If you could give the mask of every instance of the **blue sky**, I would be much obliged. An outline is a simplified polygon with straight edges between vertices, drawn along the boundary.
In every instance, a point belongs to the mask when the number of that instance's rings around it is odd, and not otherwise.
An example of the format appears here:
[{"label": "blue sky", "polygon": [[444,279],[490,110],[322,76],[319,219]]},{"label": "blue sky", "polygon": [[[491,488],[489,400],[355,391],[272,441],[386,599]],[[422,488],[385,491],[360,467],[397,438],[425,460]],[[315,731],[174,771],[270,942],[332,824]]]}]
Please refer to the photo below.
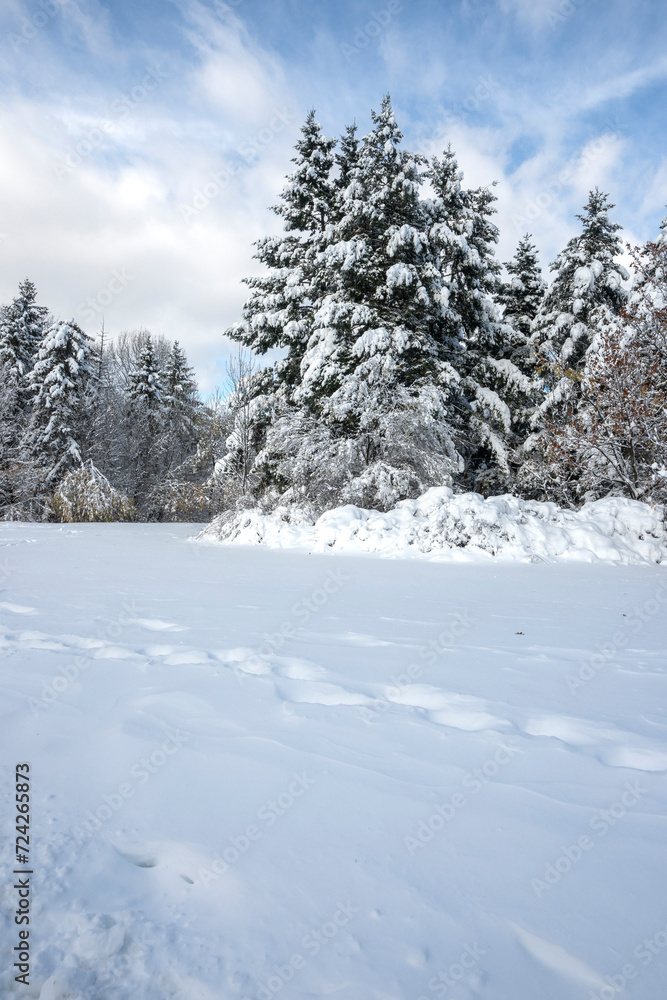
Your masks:
[{"label": "blue sky", "polygon": [[24,275],[36,281],[42,302],[63,318],[73,315],[92,334],[103,320],[111,334],[141,326],[183,342],[207,392],[224,379],[224,362],[230,348],[222,333],[239,316],[245,294],[240,278],[256,272],[251,243],[279,224],[269,208],[279,194],[301,123],[312,105],[328,134],[338,134],[355,118],[363,133],[385,92],[390,92],[407,144],[426,153],[439,152],[451,140],[470,186],[498,181],[499,260],[508,260],[524,231],[532,232],[545,268],[577,228],[575,217],[592,185],[610,191],[625,238],[635,243],[653,237],[666,210],[667,4],[656,0],[470,0],[328,0],[2,0],[0,32],[0,300],[9,301]]}]

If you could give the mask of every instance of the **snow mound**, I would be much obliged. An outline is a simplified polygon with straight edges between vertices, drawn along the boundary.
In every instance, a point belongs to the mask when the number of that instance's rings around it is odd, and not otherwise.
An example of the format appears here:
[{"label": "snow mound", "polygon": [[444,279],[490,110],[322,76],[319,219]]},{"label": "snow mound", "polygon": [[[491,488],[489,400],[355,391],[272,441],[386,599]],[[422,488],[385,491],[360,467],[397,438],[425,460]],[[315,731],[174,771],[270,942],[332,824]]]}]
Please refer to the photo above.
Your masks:
[{"label": "snow mound", "polygon": [[619,498],[609,498],[585,504],[580,511],[565,510],[552,503],[525,501],[509,495],[487,498],[472,493],[454,495],[450,488],[436,487],[415,500],[402,501],[386,514],[349,505],[325,512],[315,521],[296,507],[280,507],[268,515],[256,510],[218,515],[196,539],[202,542],[244,545],[264,545],[277,548],[306,548],[311,552],[371,553],[383,557],[418,557],[445,560],[468,560],[489,557],[532,562],[561,560],[590,562],[603,561],[628,564],[664,562],[667,558],[667,535],[663,512],[640,502]]}]

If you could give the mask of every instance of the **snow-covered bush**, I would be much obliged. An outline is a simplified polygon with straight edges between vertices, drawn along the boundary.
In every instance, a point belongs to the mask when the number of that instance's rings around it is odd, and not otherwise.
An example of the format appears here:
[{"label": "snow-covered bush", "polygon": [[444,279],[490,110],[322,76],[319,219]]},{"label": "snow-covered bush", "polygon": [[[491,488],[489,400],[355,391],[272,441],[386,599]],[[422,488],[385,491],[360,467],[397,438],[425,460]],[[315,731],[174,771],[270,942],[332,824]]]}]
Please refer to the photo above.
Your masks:
[{"label": "snow-covered bush", "polygon": [[112,486],[106,477],[90,462],[68,473],[61,482],[53,495],[51,503],[56,519],[63,522],[90,522],[131,521],[136,518],[137,512],[133,503],[123,494]]},{"label": "snow-covered bush", "polygon": [[155,512],[155,519],[180,522],[187,521],[203,521],[210,515],[212,507],[211,498],[211,493],[206,484],[200,484],[187,481],[171,480],[157,486],[149,498],[149,504]]},{"label": "snow-covered bush", "polygon": [[0,520],[15,521],[34,521],[49,520],[52,515],[52,509],[49,500],[50,487],[47,482],[45,471],[28,461],[10,460],[0,465]]}]

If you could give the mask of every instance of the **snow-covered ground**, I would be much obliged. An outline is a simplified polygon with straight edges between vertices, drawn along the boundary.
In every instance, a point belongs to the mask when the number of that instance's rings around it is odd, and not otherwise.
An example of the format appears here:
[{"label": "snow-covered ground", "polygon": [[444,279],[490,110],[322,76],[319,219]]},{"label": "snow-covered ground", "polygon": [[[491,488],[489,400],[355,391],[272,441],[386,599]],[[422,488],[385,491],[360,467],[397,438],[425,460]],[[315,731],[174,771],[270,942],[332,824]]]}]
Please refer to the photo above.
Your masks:
[{"label": "snow-covered ground", "polygon": [[276,548],[300,548],[315,552],[369,553],[390,557],[467,561],[487,558],[538,562],[556,560],[592,562],[601,560],[622,563],[667,562],[667,534],[662,510],[640,502],[612,497],[586,504],[578,511],[565,510],[554,504],[522,500],[510,495],[486,498],[472,493],[455,495],[449,487],[435,487],[416,500],[404,500],[386,514],[349,505],[327,511],[316,520],[297,507],[280,507],[268,515],[256,510],[221,514],[201,534],[201,541],[231,544],[261,544]]},{"label": "snow-covered ground", "polygon": [[[192,543],[193,525],[1,525],[0,530],[0,599],[3,867],[0,997],[30,996],[48,1000],[258,1000],[476,998],[487,1000],[588,1000],[592,997],[664,1000],[667,977],[667,658],[664,651],[667,580],[665,566],[482,561],[463,563],[374,558]],[[14,916],[14,763],[32,763],[32,986],[13,989],[12,950],[18,942]]]}]

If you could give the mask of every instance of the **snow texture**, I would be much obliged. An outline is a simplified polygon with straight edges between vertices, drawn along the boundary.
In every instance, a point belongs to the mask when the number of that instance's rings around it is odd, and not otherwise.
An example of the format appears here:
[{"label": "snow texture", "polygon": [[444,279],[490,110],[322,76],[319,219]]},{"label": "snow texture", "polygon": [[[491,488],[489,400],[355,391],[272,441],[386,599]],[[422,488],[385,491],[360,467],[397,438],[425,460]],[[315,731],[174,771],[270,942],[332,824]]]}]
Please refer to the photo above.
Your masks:
[{"label": "snow texture", "polygon": [[[59,525],[7,523],[0,526],[2,732],[7,752],[0,766],[0,1000],[304,1000],[332,996],[340,1000],[606,1000],[630,971],[632,1000],[658,1000],[664,996],[667,784],[665,622],[667,583],[663,566],[476,564],[454,565],[190,544],[191,525]],[[14,762],[31,762],[31,987],[15,984]]]},{"label": "snow texture", "polygon": [[484,499],[480,494],[455,494],[447,487],[430,488],[420,499],[402,501],[386,514],[349,505],[325,512],[314,523],[299,509],[282,507],[269,514],[255,510],[220,515],[199,535],[199,541],[243,545],[261,544],[277,548],[300,548],[315,552],[371,553],[387,557],[419,557],[450,560],[466,560],[492,557],[531,562],[559,560],[587,562],[604,561],[627,564],[664,562],[667,558],[667,535],[662,510],[624,498],[609,498],[585,504],[580,511],[565,510],[552,503],[525,501],[509,495]]}]

